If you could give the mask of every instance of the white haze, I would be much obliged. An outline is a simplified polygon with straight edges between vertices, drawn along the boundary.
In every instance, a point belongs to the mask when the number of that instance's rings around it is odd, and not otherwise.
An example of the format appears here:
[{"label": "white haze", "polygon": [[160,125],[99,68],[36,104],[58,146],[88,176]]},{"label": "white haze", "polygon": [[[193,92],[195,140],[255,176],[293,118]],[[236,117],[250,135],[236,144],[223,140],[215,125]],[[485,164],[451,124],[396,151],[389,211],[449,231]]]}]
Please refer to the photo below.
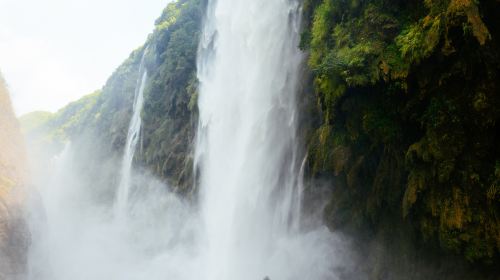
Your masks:
[{"label": "white haze", "polygon": [[299,68],[304,58],[297,49],[301,10],[297,0],[210,0],[200,48],[198,71],[200,83],[200,119],[195,151],[195,169],[199,179],[199,197],[187,201],[170,192],[168,186],[132,165],[136,142],[140,128],[141,95],[147,81],[146,69],[137,85],[134,112],[123,158],[102,162],[97,160],[99,151],[91,138],[68,143],[64,150],[36,180],[40,197],[33,196],[30,214],[33,243],[30,255],[29,280],[167,280],[261,280],[268,276],[271,280],[310,280],[342,279],[342,270],[348,269],[351,263],[344,241],[321,226],[306,231],[301,225],[301,214],[303,161],[305,156],[298,145],[297,133],[298,115],[296,96],[298,89]]},{"label": "white haze", "polygon": [[9,85],[16,111],[19,115],[36,110],[54,111],[84,95],[89,94],[103,86],[106,80],[120,63],[127,58],[131,50],[140,46],[153,29],[153,22],[160,15],[162,10],[171,0],[0,0],[0,67]]},{"label": "white haze", "polygon": [[75,162],[82,159],[69,143],[60,156],[54,159],[52,168],[54,172],[39,190],[44,208],[43,213],[40,206],[33,203],[31,226],[34,239],[30,255],[29,280],[79,280],[140,279],[163,280],[168,274],[174,279],[196,279],[191,276],[181,276],[192,272],[193,259],[196,255],[194,249],[196,245],[194,237],[199,223],[189,206],[170,193],[164,184],[147,176],[136,174],[130,182],[136,187],[133,199],[129,200],[126,225],[113,216],[113,198],[102,199],[98,196],[105,196],[105,186],[81,175],[82,170]]}]

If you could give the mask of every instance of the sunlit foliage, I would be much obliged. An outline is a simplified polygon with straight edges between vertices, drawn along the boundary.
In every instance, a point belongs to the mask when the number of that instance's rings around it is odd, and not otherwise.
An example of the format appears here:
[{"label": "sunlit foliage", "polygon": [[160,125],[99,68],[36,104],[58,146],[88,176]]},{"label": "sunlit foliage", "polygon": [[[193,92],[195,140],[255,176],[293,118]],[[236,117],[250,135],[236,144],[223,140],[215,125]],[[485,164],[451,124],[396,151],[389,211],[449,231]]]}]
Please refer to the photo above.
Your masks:
[{"label": "sunlit foliage", "polygon": [[310,53],[308,63],[312,72],[319,116],[321,122],[310,137],[309,150],[310,159],[309,171],[312,178],[328,178],[334,182],[334,195],[324,214],[331,228],[369,228],[374,236],[386,230],[388,219],[392,225],[409,226],[408,239],[415,244],[422,239],[425,244],[462,256],[471,262],[493,263],[500,258],[499,183],[500,141],[499,128],[500,106],[498,32],[500,7],[498,2],[464,0],[382,1],[307,0],[304,6],[306,25],[300,47]]}]

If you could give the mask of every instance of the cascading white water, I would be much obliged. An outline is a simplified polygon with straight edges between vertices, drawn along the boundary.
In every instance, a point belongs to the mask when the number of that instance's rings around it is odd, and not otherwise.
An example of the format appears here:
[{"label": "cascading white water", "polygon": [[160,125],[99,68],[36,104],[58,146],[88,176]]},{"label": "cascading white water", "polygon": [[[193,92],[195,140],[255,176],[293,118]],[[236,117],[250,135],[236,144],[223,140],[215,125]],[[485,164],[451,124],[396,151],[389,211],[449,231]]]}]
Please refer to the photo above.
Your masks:
[{"label": "cascading white water", "polygon": [[[116,163],[99,165],[95,170],[88,171],[86,155],[94,153],[92,139],[78,139],[79,143],[67,147],[49,176],[43,175],[40,181],[41,206],[35,207],[34,213],[41,213],[40,208],[46,208],[47,220],[34,216],[32,223],[34,242],[30,257],[30,280],[146,280],[261,280],[268,276],[272,280],[340,280],[336,267],[344,268],[349,259],[343,253],[342,243],[324,227],[306,231],[300,228],[302,180],[305,160],[298,147],[297,134],[298,113],[296,96],[302,55],[297,48],[301,13],[299,0],[209,0],[208,11],[201,42],[198,67],[200,86],[199,106],[200,118],[196,144],[195,167],[199,174],[200,194],[199,205],[192,206],[168,191],[168,187],[147,175],[133,172],[133,159],[140,135],[143,93],[147,80],[143,57],[135,94],[134,107],[121,168],[121,179],[116,197],[108,196],[115,188],[108,180],[98,181],[94,174],[113,174]],[[130,195],[131,182],[140,187]]]},{"label": "cascading white water", "polygon": [[144,63],[147,47],[142,57],[139,72],[139,79],[138,79],[134,97],[133,112],[129,127],[124,153],[121,169],[121,176],[116,198],[115,207],[115,217],[119,220],[123,219],[126,214],[126,210],[128,202],[131,185],[131,174],[133,161],[140,135],[142,120],[141,116],[144,100],[143,94],[147,80],[147,71],[144,67]]},{"label": "cascading white water", "polygon": [[[268,275],[273,279],[323,279],[328,273],[329,264],[309,262],[325,253],[322,248],[308,256],[310,260],[305,262],[301,257],[294,255],[306,253],[310,244],[297,231],[300,217],[301,181],[299,177],[302,158],[298,158],[296,134],[297,120],[296,96],[299,67],[303,58],[298,48],[299,41],[300,11],[299,0],[209,0],[208,14],[204,30],[198,68],[200,84],[199,110],[200,114],[200,125],[197,146],[196,161],[199,166],[201,195],[201,213],[206,232],[205,273],[204,280],[259,280]],[[314,265],[315,269],[304,269],[310,265]]]}]

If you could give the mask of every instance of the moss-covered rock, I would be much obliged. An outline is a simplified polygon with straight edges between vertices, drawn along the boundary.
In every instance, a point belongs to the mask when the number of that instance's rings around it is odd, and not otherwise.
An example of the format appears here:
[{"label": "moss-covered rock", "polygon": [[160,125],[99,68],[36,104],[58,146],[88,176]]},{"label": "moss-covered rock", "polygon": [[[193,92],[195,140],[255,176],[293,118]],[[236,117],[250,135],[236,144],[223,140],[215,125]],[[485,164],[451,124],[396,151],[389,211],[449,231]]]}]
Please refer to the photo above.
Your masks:
[{"label": "moss-covered rock", "polygon": [[407,1],[385,0],[376,1],[310,0],[303,5],[306,20],[301,47],[310,53],[308,64],[314,77],[314,85],[320,122],[310,137],[309,148],[309,176],[314,179],[327,177],[334,183],[332,199],[325,212],[325,219],[332,229],[367,230],[373,238],[383,231],[390,236],[385,219],[390,219],[394,227],[407,224],[409,244],[425,244],[431,248],[439,248],[436,254],[454,254],[475,264],[498,265],[500,258],[500,204],[498,198],[498,168],[500,160],[499,142],[500,92],[498,81],[500,77],[499,27],[500,5],[499,1],[444,0]]}]

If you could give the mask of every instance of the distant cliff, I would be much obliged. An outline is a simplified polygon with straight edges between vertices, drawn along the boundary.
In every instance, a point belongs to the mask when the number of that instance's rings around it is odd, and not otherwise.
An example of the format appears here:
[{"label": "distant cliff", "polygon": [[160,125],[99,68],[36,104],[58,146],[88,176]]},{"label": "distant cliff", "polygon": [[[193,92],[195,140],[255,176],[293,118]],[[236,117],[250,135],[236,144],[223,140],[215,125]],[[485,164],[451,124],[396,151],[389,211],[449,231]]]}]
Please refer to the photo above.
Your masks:
[{"label": "distant cliff", "polygon": [[0,75],[0,279],[17,279],[23,275],[26,269],[27,255],[27,251],[29,243],[29,233],[25,222],[23,213],[24,189],[26,181],[26,161],[23,140],[17,119],[14,114],[8,92],[3,78]]}]

